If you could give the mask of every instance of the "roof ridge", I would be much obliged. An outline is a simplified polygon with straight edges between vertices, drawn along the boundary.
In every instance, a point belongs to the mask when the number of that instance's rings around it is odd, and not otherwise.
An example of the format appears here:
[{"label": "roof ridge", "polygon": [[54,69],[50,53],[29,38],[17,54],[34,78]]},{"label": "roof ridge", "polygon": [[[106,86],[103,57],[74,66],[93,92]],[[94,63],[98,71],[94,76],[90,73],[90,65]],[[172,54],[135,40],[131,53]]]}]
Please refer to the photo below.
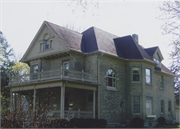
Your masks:
[{"label": "roof ridge", "polygon": [[55,25],[55,26],[63,28],[76,33],[80,34],[82,34],[78,32],[67,28],[63,26],[61,26],[57,24],[55,24],[51,22],[45,21],[46,23]]}]

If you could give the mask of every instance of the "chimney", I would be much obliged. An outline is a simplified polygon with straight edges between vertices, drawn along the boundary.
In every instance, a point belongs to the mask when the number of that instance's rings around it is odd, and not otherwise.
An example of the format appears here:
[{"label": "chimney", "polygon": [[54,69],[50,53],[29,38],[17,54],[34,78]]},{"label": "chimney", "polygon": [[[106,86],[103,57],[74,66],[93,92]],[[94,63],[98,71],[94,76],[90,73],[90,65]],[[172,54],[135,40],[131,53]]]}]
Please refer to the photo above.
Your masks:
[{"label": "chimney", "polygon": [[133,40],[137,43],[139,43],[138,39],[138,35],[136,34],[132,34],[132,36]]}]

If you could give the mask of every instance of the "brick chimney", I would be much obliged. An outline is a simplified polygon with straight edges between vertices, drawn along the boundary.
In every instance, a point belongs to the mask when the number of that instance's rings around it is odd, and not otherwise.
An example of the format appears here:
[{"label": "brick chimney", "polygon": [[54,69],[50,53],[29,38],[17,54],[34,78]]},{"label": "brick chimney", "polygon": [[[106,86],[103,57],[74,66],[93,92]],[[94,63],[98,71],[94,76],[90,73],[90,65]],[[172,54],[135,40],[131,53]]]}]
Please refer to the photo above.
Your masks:
[{"label": "brick chimney", "polygon": [[137,43],[139,43],[138,39],[138,35],[136,34],[132,34],[132,36],[133,40]]}]

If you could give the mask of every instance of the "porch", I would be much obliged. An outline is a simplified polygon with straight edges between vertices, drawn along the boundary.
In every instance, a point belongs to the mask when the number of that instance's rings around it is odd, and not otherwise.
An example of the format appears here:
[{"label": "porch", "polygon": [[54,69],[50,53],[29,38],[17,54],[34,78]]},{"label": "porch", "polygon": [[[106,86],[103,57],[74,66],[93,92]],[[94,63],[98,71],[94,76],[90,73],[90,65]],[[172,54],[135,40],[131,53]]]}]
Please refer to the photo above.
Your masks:
[{"label": "porch", "polygon": [[17,95],[13,96],[13,94],[12,95],[12,100],[14,100],[16,104],[15,106],[18,107],[18,103],[22,104],[21,100],[22,96],[26,96],[28,104],[28,109],[26,110],[32,110],[32,113],[36,111],[36,113],[37,111],[39,116],[42,115],[44,110],[48,109],[47,116],[48,119],[56,119],[61,118],[69,120],[73,118],[95,118],[95,104],[96,106],[95,97],[96,86],[83,86],[83,84],[77,84],[69,82],[63,82],[58,86],[53,85],[53,87],[46,87],[37,86],[31,89],[30,88],[26,89],[19,88],[17,91],[16,88],[12,87],[12,93]]}]

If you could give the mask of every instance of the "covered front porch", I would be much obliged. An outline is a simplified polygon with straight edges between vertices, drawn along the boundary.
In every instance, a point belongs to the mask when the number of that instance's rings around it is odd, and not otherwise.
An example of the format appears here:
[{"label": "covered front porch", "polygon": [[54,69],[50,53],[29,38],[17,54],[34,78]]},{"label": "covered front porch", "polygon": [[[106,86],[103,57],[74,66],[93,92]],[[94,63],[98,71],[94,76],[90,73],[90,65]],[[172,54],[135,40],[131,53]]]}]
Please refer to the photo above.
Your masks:
[{"label": "covered front porch", "polygon": [[[10,88],[12,93],[11,95],[12,99],[10,99],[14,101],[14,106],[19,107],[18,103],[23,104],[24,104],[24,101],[22,101],[22,98],[26,98],[27,103],[25,108],[24,106],[23,109],[30,110],[32,110],[32,112],[38,112],[38,115],[42,115],[45,110],[47,111],[47,115],[46,113],[48,119],[55,119],[60,118],[69,120],[73,118],[95,118],[95,107],[97,102],[96,101],[96,95],[95,95],[97,87],[97,84],[91,84],[79,82],[71,81],[61,81],[59,82],[44,83],[33,85],[26,85],[19,87],[14,86]],[[11,103],[12,107],[13,103]]]}]

